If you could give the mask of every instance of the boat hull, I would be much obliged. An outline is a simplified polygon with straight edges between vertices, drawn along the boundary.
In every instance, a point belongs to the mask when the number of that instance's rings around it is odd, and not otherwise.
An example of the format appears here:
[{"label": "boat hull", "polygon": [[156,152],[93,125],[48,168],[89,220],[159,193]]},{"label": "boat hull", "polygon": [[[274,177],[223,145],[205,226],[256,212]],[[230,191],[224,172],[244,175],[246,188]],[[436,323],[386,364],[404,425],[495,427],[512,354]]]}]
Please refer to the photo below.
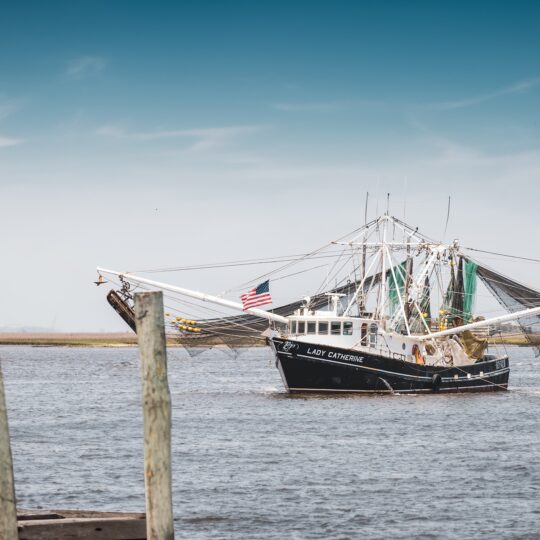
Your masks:
[{"label": "boat hull", "polygon": [[485,360],[471,365],[456,367],[440,367],[415,364],[402,359],[390,358],[376,354],[350,350],[271,337],[270,341],[276,357],[276,364],[287,390],[291,392],[327,392],[392,393],[497,391],[507,389],[510,369],[508,356],[489,357]]}]

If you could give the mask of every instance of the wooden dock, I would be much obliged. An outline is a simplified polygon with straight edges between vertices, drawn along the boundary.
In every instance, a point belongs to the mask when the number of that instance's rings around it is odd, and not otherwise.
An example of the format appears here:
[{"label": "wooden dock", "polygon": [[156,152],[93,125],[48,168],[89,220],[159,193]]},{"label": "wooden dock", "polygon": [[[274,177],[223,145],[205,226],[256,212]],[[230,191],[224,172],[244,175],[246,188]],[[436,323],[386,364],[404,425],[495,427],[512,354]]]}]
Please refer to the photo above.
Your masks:
[{"label": "wooden dock", "polygon": [[144,513],[99,512],[95,511],[61,510],[54,510],[40,511],[19,509],[17,513],[18,540],[72,540],[78,538],[88,540],[146,540],[146,522]]},{"label": "wooden dock", "polygon": [[0,540],[167,540],[174,540],[171,465],[171,400],[167,375],[167,354],[163,307],[163,296],[161,292],[148,292],[134,294],[137,340],[140,354],[144,428],[144,462],[146,513],[105,512],[70,510],[55,510],[37,511],[17,509],[8,421],[1,365],[0,370]]}]

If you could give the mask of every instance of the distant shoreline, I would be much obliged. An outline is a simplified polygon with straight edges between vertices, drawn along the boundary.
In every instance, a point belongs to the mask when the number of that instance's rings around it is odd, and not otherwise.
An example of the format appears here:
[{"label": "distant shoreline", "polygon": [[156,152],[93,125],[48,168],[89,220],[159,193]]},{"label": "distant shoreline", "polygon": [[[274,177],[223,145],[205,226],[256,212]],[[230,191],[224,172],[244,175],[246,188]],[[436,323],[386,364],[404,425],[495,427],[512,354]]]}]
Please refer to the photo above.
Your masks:
[{"label": "distant shoreline", "polygon": [[129,347],[137,345],[137,336],[133,333],[127,332],[123,333],[119,332],[115,333],[50,333],[14,332],[12,333],[0,333],[0,345],[19,345],[42,346],[87,347]]},{"label": "distant shoreline", "polygon": [[[13,332],[9,333],[0,333],[0,346],[64,347],[112,348],[123,348],[136,347],[138,343],[136,334],[131,332],[103,333],[52,333]],[[206,341],[200,340],[197,344],[191,343],[185,345],[180,342],[178,337],[169,335],[167,338],[167,347],[184,347],[182,346],[220,348],[226,345],[215,341]],[[254,347],[261,346],[261,343],[254,343],[252,339],[241,344],[238,344],[239,347]]]},{"label": "distant shoreline", "polygon": [[[0,346],[25,346],[48,347],[87,347],[106,348],[137,347],[137,336],[131,332],[101,333],[53,333],[11,332],[9,333],[0,333]],[[489,345],[501,344],[499,345],[533,346],[523,335],[509,334],[489,337]],[[183,347],[177,338],[168,336],[167,343],[169,347]],[[540,336],[534,336],[533,345],[540,345]],[[210,345],[214,347],[223,345],[214,343]],[[258,346],[251,342],[248,346]]]}]

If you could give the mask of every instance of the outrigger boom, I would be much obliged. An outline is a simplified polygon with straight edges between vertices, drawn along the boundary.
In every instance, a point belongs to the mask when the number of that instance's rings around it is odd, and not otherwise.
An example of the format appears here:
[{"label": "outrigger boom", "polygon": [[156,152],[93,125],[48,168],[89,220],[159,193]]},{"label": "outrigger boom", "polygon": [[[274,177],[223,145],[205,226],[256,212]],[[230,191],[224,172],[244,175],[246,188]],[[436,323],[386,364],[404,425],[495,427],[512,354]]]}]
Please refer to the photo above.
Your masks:
[{"label": "outrigger boom", "polygon": [[452,335],[468,330],[484,327],[493,324],[505,322],[533,315],[540,314],[540,307],[535,307],[501,316],[483,320],[455,327],[445,330],[418,337],[420,340],[425,341],[430,339]]},{"label": "outrigger boom", "polygon": [[[288,324],[288,318],[256,308],[243,309],[243,304],[204,293],[203,293],[140,277],[128,272],[123,272],[97,267],[97,273],[114,275],[143,284],[174,292],[193,298],[238,310],[259,317],[282,324]],[[529,316],[540,314],[540,307],[535,307],[501,316],[479,321],[437,332],[417,336],[421,341],[425,341],[437,338],[456,334],[465,331],[488,326],[493,324],[505,322]]]},{"label": "outrigger boom", "polygon": [[115,275],[128,280],[148,285],[180,294],[203,301],[212,303],[237,310],[275,322],[282,324],[288,324],[288,318],[269,312],[255,308],[244,309],[241,303],[228,300],[215,296],[191,290],[152,280],[146,279],[127,272],[120,272],[99,267],[96,269],[99,274],[106,274]]}]

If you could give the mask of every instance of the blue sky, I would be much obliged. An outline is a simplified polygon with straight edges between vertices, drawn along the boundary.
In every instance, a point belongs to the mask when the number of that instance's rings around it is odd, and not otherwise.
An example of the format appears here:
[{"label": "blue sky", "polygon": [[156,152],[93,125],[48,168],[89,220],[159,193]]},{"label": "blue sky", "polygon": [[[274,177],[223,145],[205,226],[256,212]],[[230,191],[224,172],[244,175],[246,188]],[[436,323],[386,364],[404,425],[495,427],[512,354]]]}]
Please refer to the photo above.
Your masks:
[{"label": "blue sky", "polygon": [[[21,2],[5,4],[0,29],[0,222],[4,237],[2,281],[18,285],[6,293],[0,326],[31,325],[70,330],[121,328],[94,290],[87,288],[96,265],[126,268],[182,264],[304,251],[356,227],[362,219],[365,192],[371,192],[374,213],[388,191],[400,213],[405,197],[409,219],[434,237],[442,230],[448,195],[454,203],[450,229],[467,244],[540,256],[529,235],[538,231],[540,108],[540,4],[536,2],[95,2]],[[224,278],[192,276],[187,284],[215,292],[228,287]],[[520,277],[534,282],[535,272],[525,267]],[[16,291],[29,287],[25,303]]]}]

